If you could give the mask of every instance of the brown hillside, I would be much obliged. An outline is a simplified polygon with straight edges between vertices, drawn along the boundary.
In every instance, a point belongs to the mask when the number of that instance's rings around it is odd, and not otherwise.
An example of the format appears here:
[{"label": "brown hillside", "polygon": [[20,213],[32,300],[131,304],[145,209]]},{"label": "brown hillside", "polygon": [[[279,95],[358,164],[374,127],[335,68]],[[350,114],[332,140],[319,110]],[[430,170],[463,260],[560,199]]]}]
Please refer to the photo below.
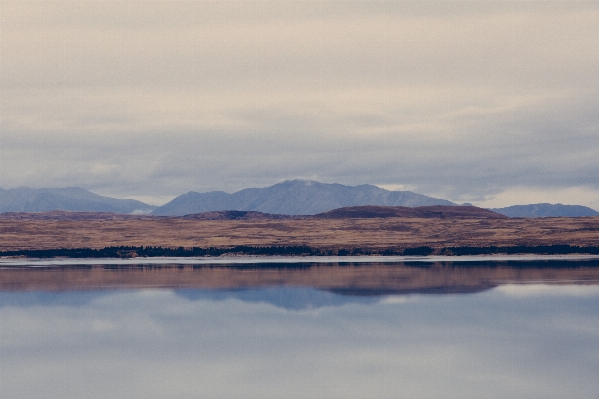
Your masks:
[{"label": "brown hillside", "polygon": [[363,206],[355,206],[336,209],[313,216],[319,219],[369,218],[388,218],[392,217],[399,218],[479,218],[504,219],[508,217],[485,209],[472,206],[434,206],[412,207]]},{"label": "brown hillside", "polygon": [[[365,250],[396,249],[424,246],[436,248],[466,246],[492,246],[565,244],[583,246],[599,246],[599,217],[519,219],[472,216],[450,216],[446,213],[440,213],[446,217],[381,217],[305,218],[295,219],[209,220],[175,217],[159,217],[104,214],[53,213],[49,214],[0,214],[0,250],[68,248],[102,248],[110,246],[215,247],[230,247],[240,245],[265,246],[290,246],[303,245],[323,249],[344,249],[361,248]],[[469,207],[450,207],[463,212],[476,212]]]},{"label": "brown hillside", "polygon": [[413,207],[369,206],[355,206],[339,208],[315,215],[288,215],[272,214],[253,211],[235,211],[231,210],[207,212],[174,217],[139,215],[128,215],[111,213],[87,212],[54,211],[34,213],[16,212],[0,214],[0,220],[143,220],[162,219],[166,218],[188,220],[288,220],[311,219],[345,219],[368,218],[500,218],[507,217],[485,209],[472,206],[435,206]]},{"label": "brown hillside", "polygon": [[262,220],[269,219],[276,220],[299,219],[306,218],[301,216],[285,215],[272,214],[253,211],[215,211],[211,212],[207,212],[195,214],[192,214],[180,217],[181,219],[190,220]]}]

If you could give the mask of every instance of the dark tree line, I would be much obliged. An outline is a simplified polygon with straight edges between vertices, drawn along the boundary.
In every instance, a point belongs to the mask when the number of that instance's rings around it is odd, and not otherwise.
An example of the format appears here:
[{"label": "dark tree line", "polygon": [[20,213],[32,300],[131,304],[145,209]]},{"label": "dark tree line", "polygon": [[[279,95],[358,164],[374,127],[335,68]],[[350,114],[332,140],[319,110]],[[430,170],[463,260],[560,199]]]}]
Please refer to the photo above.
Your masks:
[{"label": "dark tree line", "polygon": [[571,254],[599,254],[599,246],[587,246],[583,247],[564,244],[562,245],[550,245],[528,246],[500,246],[478,247],[470,247],[466,246],[460,247],[448,247],[441,250],[441,255],[454,255],[458,256],[465,255],[507,254],[544,254],[548,255]]},{"label": "dark tree line", "polygon": [[368,255],[399,256],[426,256],[436,253],[442,255],[460,256],[469,255],[510,254],[545,254],[549,255],[568,254],[599,254],[599,246],[588,246],[584,247],[567,245],[542,245],[540,246],[530,246],[446,247],[436,252],[433,247],[425,246],[401,249],[368,250],[359,248],[343,249],[324,249],[305,246],[237,246],[229,248],[208,248],[194,247],[188,248],[180,247],[176,248],[145,246],[124,246],[106,247],[101,249],[83,248],[69,248],[33,250],[0,251],[0,256],[9,257],[52,258],[58,257],[73,258],[121,258],[144,257],[217,257],[225,254],[254,255],[270,256],[275,255],[298,256],[345,256]]},{"label": "dark tree line", "polygon": [[174,248],[164,247],[142,246],[138,247],[132,246],[120,246],[116,247],[106,247],[101,249],[81,248],[76,248],[72,249],[68,248],[37,250],[1,251],[0,256],[21,256],[39,258],[65,257],[70,258],[121,258],[144,257],[187,257],[220,256],[226,253],[258,255],[315,255],[314,250],[306,246],[280,246],[264,247],[238,246],[231,248],[216,248],[212,247],[208,248],[195,247],[187,248],[182,247]]}]

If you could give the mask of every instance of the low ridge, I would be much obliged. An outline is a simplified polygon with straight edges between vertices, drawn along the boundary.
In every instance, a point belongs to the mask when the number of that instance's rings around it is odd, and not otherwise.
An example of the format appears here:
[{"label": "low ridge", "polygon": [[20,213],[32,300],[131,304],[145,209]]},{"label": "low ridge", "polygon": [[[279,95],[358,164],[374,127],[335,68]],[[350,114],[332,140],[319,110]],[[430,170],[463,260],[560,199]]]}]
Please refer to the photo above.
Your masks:
[{"label": "low ridge", "polygon": [[284,220],[304,218],[301,216],[273,214],[253,211],[230,211],[217,211],[186,215],[179,218],[189,220],[267,220],[265,219]]},{"label": "low ridge", "polygon": [[315,215],[314,218],[326,219],[365,218],[388,218],[392,217],[413,218],[483,218],[500,219],[508,217],[489,210],[472,206],[441,206],[405,207],[365,206],[357,206],[355,207],[347,207],[336,209],[330,211]]},{"label": "low ridge", "polygon": [[344,207],[321,213],[314,215],[293,215],[273,214],[251,211],[223,211],[207,212],[182,216],[181,219],[192,220],[262,220],[273,219],[278,220],[301,219],[344,219],[387,218],[479,218],[506,219],[508,217],[486,209],[472,206],[436,206],[410,207],[376,206],[362,206]]}]

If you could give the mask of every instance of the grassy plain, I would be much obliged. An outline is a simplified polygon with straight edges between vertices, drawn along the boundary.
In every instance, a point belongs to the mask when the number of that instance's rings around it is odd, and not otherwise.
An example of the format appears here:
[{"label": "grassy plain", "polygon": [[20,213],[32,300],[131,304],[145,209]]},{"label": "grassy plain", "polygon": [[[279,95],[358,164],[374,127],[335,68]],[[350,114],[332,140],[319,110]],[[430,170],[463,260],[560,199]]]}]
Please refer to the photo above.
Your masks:
[{"label": "grassy plain", "polygon": [[424,218],[416,217],[350,218],[327,219],[323,218],[227,220],[206,220],[177,217],[159,217],[104,214],[55,212],[46,214],[0,214],[0,250],[52,249],[57,248],[102,248],[112,246],[209,247],[228,247],[240,245],[261,246],[289,246],[304,245],[320,249],[361,248],[367,250],[396,249],[424,246],[436,248],[464,246],[494,246],[567,244],[581,246],[599,246],[599,217],[518,219],[463,216],[459,217]]}]

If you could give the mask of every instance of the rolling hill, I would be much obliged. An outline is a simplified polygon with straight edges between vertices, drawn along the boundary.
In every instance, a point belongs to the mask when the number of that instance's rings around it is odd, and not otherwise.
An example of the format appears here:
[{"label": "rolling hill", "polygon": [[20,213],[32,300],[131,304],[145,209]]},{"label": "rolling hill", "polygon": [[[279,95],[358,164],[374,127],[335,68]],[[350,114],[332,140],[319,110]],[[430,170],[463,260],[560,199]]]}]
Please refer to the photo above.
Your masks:
[{"label": "rolling hill", "polygon": [[320,219],[377,218],[466,218],[503,219],[508,217],[489,210],[472,206],[439,206],[405,207],[365,206],[345,207],[318,214],[312,217]]}]

